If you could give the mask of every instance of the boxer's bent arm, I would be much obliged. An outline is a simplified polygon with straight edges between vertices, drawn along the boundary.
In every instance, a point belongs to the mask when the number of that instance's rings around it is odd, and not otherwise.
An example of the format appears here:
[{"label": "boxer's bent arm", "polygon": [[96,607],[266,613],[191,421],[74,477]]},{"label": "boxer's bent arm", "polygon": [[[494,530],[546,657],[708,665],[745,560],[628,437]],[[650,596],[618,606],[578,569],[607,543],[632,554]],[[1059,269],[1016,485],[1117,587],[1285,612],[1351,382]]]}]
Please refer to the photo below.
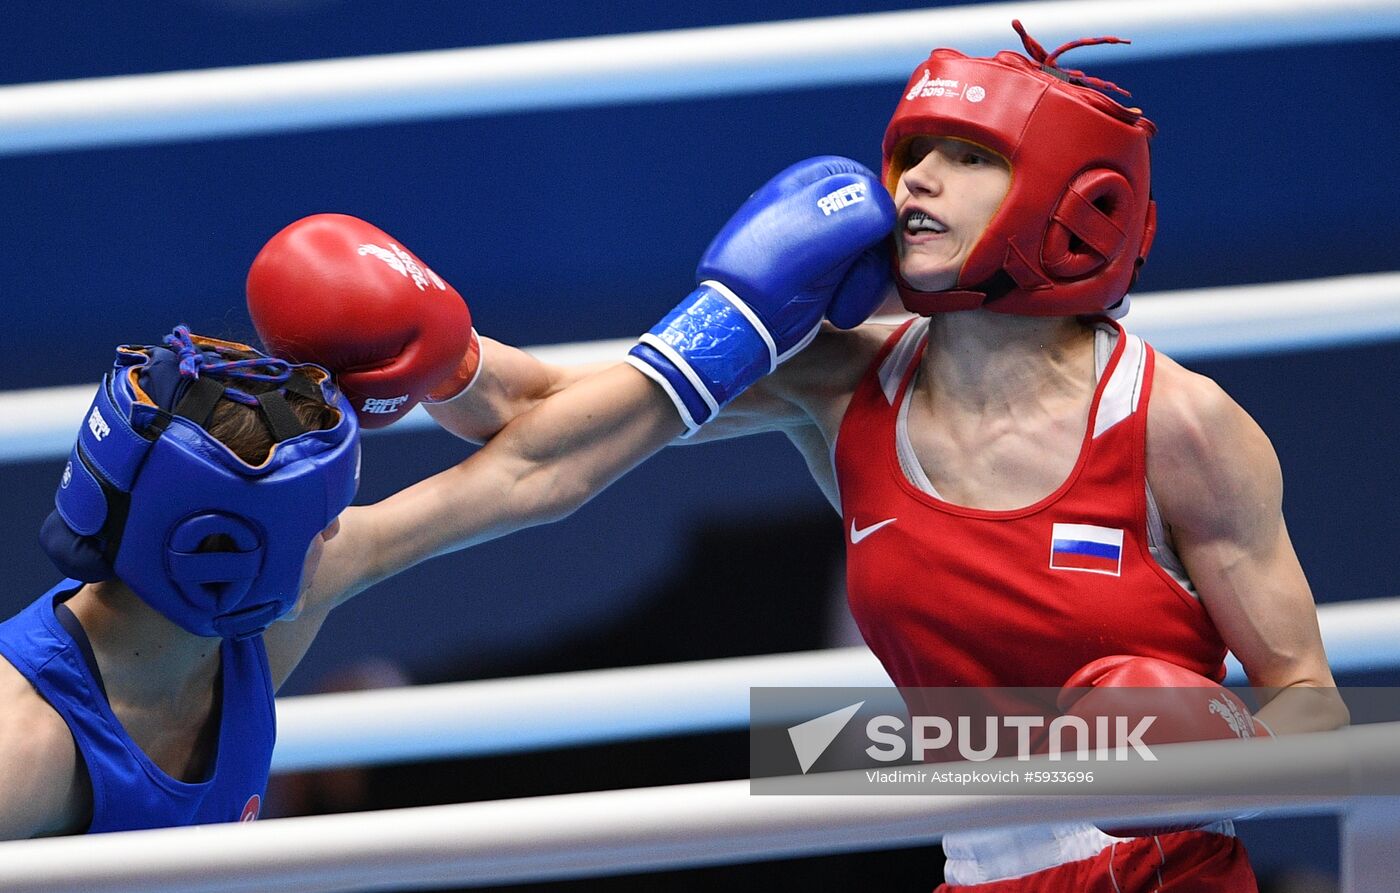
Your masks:
[{"label": "boxer's bent arm", "polygon": [[427,411],[444,429],[469,442],[485,443],[513,419],[569,385],[615,364],[608,362],[565,367],[545,363],[525,351],[485,337],[480,337],[481,365],[475,381],[459,395],[443,403],[425,404]]},{"label": "boxer's bent arm", "polygon": [[0,841],[81,831],[91,800],[72,735],[64,721],[13,666],[0,657]]},{"label": "boxer's bent arm", "polygon": [[1311,591],[1290,540],[1282,513],[1282,478],[1277,456],[1262,429],[1212,381],[1186,370],[1159,354],[1148,424],[1149,479],[1177,551],[1224,642],[1242,663],[1253,686],[1265,689],[1259,717],[1276,733],[1322,730],[1344,726],[1349,719],[1328,666]]}]

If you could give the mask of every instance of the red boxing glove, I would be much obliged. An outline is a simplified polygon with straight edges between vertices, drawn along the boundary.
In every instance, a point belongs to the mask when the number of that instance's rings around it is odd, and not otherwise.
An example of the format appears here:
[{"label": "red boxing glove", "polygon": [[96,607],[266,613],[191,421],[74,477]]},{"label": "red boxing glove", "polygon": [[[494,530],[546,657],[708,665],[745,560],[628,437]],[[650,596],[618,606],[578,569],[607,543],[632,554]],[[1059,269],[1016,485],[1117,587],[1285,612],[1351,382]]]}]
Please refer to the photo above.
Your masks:
[{"label": "red boxing glove", "polygon": [[340,214],[319,214],[300,219],[277,233],[260,251],[250,269],[246,285],[248,306],[254,326],[270,353],[298,362],[316,362],[332,371],[366,429],[388,426],[422,400],[449,400],[471,383],[478,369],[480,349],[468,309],[459,293],[392,237],[363,220]]},{"label": "red boxing glove", "polygon": [[[1139,739],[1146,745],[1237,738],[1273,737],[1266,725],[1254,718],[1246,705],[1234,692],[1203,676],[1160,659],[1119,655],[1095,660],[1072,675],[1059,694],[1057,704],[1064,713],[1084,719],[1092,731],[1097,717],[1126,717],[1129,731],[1148,715],[1155,719]],[[1102,828],[1107,833],[1121,837],[1151,836],[1200,827],[1200,823],[1192,822],[1187,824]],[[1110,718],[1110,727],[1116,734],[1118,725]],[[1126,743],[1110,739],[1109,747]]]}]

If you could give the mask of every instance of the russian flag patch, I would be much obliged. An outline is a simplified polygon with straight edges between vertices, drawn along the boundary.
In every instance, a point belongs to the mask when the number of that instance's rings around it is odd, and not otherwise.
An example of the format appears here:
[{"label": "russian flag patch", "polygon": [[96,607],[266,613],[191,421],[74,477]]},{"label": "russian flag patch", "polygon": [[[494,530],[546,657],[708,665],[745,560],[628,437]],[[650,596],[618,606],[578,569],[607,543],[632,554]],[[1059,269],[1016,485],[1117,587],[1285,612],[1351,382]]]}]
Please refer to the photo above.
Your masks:
[{"label": "russian flag patch", "polygon": [[1090,525],[1054,523],[1053,527],[1050,563],[1052,569],[1081,571],[1120,576],[1123,538],[1123,530]]}]

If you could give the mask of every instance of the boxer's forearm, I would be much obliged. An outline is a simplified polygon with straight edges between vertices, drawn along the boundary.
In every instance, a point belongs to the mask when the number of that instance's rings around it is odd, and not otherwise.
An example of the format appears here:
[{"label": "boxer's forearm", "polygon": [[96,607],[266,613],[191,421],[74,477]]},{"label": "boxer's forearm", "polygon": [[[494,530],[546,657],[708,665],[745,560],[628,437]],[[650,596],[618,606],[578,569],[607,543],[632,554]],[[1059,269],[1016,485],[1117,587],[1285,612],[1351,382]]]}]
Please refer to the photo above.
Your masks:
[{"label": "boxer's forearm", "polygon": [[1347,726],[1350,721],[1349,711],[1335,685],[1302,685],[1290,686],[1273,693],[1269,701],[1256,712],[1256,718],[1264,722],[1275,735],[1331,730]]},{"label": "boxer's forearm", "polygon": [[522,519],[538,524],[563,517],[578,508],[630,469],[678,436],[684,427],[674,407],[661,388],[630,366],[618,364],[573,384],[513,421],[482,452],[487,460],[510,469],[511,489],[507,523]]},{"label": "boxer's forearm", "polygon": [[475,381],[463,392],[447,402],[426,405],[426,409],[439,425],[462,439],[483,444],[513,420],[572,383],[614,364],[602,363],[568,367],[548,364],[520,349],[483,337],[481,342],[481,365]]}]

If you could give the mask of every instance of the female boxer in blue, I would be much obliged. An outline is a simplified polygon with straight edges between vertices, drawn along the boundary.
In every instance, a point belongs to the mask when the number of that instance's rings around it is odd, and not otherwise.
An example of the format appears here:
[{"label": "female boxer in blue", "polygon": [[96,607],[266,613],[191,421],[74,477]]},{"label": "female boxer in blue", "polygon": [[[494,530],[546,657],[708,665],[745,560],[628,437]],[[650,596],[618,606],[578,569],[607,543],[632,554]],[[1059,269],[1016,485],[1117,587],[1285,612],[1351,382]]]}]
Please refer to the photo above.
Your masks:
[{"label": "female boxer in blue", "polygon": [[[322,367],[269,358],[243,345],[203,338],[179,327],[160,344],[123,346],[84,417],[40,542],[67,578],[0,627],[0,839],[256,819],[264,793],[274,738],[273,694],[301,659],[331,608],[374,582],[426,558],[561,516],[684,429],[664,391],[637,370],[621,365],[542,402],[464,463],[372,506],[348,508],[359,480],[358,421],[405,409],[451,372],[430,361],[442,352],[395,347],[407,362],[382,363],[379,377],[348,374],[343,392]],[[665,352],[710,400],[723,402],[750,384],[815,331],[829,307],[840,318],[862,319],[879,299],[878,282],[860,256],[889,232],[894,210],[871,174],[852,162],[828,157],[793,167],[751,197],[711,246],[704,265],[709,283],[684,300],[658,329],[677,333]],[[313,320],[316,301],[333,303],[356,288],[403,295],[412,308],[439,279],[384,234],[348,217],[308,221],[268,246],[255,268],[257,282],[297,280],[292,317]],[[297,251],[316,251],[334,279],[308,285]],[[818,202],[839,192],[867,198],[833,216]],[[805,225],[780,231],[765,224],[774,215]]]}]

